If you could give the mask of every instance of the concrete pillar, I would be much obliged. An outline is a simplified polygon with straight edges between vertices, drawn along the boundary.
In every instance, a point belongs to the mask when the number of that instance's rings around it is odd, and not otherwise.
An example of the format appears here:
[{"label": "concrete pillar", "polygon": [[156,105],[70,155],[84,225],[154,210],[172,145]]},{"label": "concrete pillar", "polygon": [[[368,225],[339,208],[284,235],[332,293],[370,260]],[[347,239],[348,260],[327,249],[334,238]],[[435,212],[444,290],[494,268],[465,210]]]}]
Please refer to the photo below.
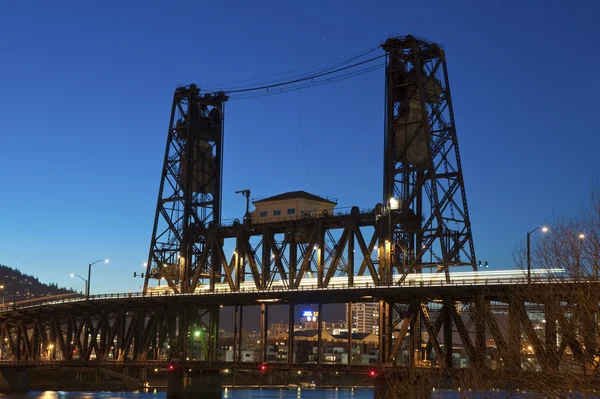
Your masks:
[{"label": "concrete pillar", "polygon": [[353,312],[352,307],[353,303],[349,302],[347,305],[347,315],[348,337],[348,357],[347,364],[350,365],[352,364],[353,345],[352,341],[353,321]]},{"label": "concrete pillar", "polygon": [[509,301],[508,325],[509,335],[509,358],[510,366],[515,370],[521,369],[521,361],[520,357],[521,345],[521,330],[519,312],[519,305],[512,297]]},{"label": "concrete pillar", "polygon": [[222,384],[220,372],[191,370],[191,371],[180,369],[178,370],[172,370],[168,372],[167,399],[194,399],[198,398],[207,399],[222,399]]},{"label": "concrete pillar", "polygon": [[482,368],[486,366],[486,337],[487,339],[486,331],[485,316],[486,318],[485,310],[486,308],[485,303],[485,299],[483,295],[478,294],[475,298],[475,310],[474,314],[475,334],[475,359],[468,359],[473,362],[475,366]]},{"label": "concrete pillar", "polygon": [[1,371],[0,378],[0,392],[7,393],[18,393],[29,392],[31,383],[30,376],[28,370],[10,370],[6,369]]},{"label": "concrete pillar", "polygon": [[294,302],[289,304],[288,334],[288,343],[287,341],[288,349],[288,365],[291,365],[294,361],[294,336],[295,306]]},{"label": "concrete pillar", "polygon": [[454,307],[454,301],[451,299],[444,299],[443,317],[444,337],[444,357],[445,365],[446,369],[451,369],[453,366],[453,353],[452,348],[453,344],[452,340],[453,336],[452,312]]}]

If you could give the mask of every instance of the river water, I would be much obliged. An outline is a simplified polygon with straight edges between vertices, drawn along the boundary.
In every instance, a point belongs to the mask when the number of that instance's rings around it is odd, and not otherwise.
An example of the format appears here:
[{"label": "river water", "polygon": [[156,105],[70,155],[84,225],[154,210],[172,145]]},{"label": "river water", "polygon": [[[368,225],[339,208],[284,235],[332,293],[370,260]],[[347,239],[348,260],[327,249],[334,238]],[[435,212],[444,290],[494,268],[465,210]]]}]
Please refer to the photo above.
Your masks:
[{"label": "river water", "polygon": [[[368,388],[361,389],[343,388],[337,389],[225,389],[223,392],[223,399],[331,399],[373,399],[373,390]],[[44,392],[32,392],[25,394],[0,394],[0,398],[21,399],[111,399],[115,398],[124,399],[166,399],[166,392],[150,393],[134,393],[128,392],[124,393],[114,392],[64,392],[46,391]]]},{"label": "river water", "polygon": [[[224,389],[223,394],[223,399],[373,399],[373,390],[369,388],[340,388],[338,389]],[[15,399],[121,399],[166,399],[166,392],[148,393],[141,393],[129,392],[125,393],[115,392],[80,392],[46,391],[44,392],[32,392],[25,394],[0,394],[0,398]],[[538,397],[533,393],[528,393],[484,392],[469,392],[466,396],[458,392],[437,391],[432,393],[431,399],[460,399],[465,397],[473,399],[510,399],[523,398],[534,399]],[[564,395],[567,398],[579,399],[584,397],[576,394]],[[595,395],[593,398],[598,399]],[[202,399],[200,395],[198,399]],[[591,399],[593,397],[585,397]]]}]

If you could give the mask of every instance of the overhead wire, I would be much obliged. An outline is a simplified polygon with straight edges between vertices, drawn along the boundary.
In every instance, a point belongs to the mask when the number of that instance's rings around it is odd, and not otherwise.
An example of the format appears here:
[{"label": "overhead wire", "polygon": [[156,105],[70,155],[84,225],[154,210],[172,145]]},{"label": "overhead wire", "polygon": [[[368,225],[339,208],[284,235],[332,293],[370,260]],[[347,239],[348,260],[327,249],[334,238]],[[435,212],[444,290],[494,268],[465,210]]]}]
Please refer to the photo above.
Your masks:
[{"label": "overhead wire", "polygon": [[289,88],[266,92],[258,94],[232,97],[232,99],[236,100],[240,100],[256,98],[276,95],[320,86],[337,82],[345,80],[368,73],[376,70],[380,68],[379,66],[375,67],[367,68],[364,70],[359,71],[356,73],[350,74],[335,78],[309,84],[301,85]]},{"label": "overhead wire", "polygon": [[214,85],[214,87],[223,87],[219,90],[213,89],[202,89],[207,92],[222,91],[227,91],[237,89],[241,86],[236,86],[228,87],[228,86],[257,81],[264,79],[271,79],[278,76],[282,76],[311,68],[320,67],[321,65],[332,64],[326,67],[301,73],[296,75],[284,77],[278,79],[261,82],[257,85],[263,85],[278,82],[278,81],[294,79],[305,76],[325,72],[333,68],[335,68],[362,57],[378,49],[379,45],[365,50],[332,60],[308,66],[297,68],[293,70],[255,78],[240,80],[227,83]]},{"label": "overhead wire", "polygon": [[273,90],[259,93],[252,93],[230,96],[231,100],[249,99],[268,96],[276,95],[308,88],[315,87],[336,82],[345,80],[377,70],[383,67],[383,65],[375,65],[345,74],[326,79],[322,79],[315,82],[311,82],[289,87],[284,87],[277,90]]},{"label": "overhead wire", "polygon": [[[375,50],[376,48],[363,53],[353,57],[347,59],[341,62],[319,69],[301,73],[296,75],[288,76],[282,78],[260,82],[254,85],[261,86],[273,84],[310,76],[330,71],[343,65],[360,58],[369,53]],[[219,91],[223,91],[228,92],[239,89],[245,86],[239,86],[228,87],[217,90],[213,89],[204,89],[204,91],[210,92]],[[281,75],[286,73],[272,75],[274,76]],[[248,81],[250,81],[259,79],[252,79]],[[305,68],[301,68],[297,70],[301,70]]]},{"label": "overhead wire", "polygon": [[[374,57],[350,65],[333,70],[301,78],[290,80],[289,81],[272,84],[254,87],[226,91],[227,94],[244,93],[248,92],[257,91],[268,90],[274,88],[291,85],[297,83],[308,81],[313,81],[318,78],[331,75],[339,72],[351,69],[356,67],[376,60],[385,57],[385,55],[382,55]],[[219,90],[207,94],[217,94],[218,91],[222,91],[224,90]],[[376,66],[380,68],[380,65]]]}]

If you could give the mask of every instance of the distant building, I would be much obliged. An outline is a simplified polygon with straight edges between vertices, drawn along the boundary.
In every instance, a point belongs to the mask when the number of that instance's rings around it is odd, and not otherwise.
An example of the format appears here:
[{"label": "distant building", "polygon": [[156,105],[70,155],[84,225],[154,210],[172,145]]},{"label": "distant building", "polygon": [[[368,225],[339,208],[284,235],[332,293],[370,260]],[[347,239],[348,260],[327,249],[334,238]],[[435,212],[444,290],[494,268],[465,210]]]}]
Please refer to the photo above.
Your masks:
[{"label": "distant building", "polygon": [[288,331],[289,327],[290,326],[286,323],[271,323],[269,326],[269,336],[275,336]]},{"label": "distant building", "polygon": [[[255,355],[256,351],[252,350],[242,350],[240,354],[241,358],[240,359],[241,362],[255,362]],[[232,350],[226,350],[225,355],[225,361],[228,362],[233,362],[234,360],[234,351]]]},{"label": "distant building", "polygon": [[258,223],[263,223],[319,217],[333,215],[335,205],[337,204],[335,201],[317,196],[304,191],[293,191],[254,201],[255,210],[251,212],[251,221],[253,224]]},{"label": "distant building", "polygon": [[[352,331],[354,332],[371,334],[372,333],[378,335],[379,331],[379,304],[376,302],[367,302],[365,303],[354,303],[352,306]],[[348,312],[348,306],[346,303],[346,315]]]},{"label": "distant building", "polygon": [[302,315],[301,320],[300,318],[301,327],[296,330],[300,331],[305,330],[317,330],[320,321],[319,312],[310,310],[305,310]]},{"label": "distant building", "polygon": [[[322,346],[321,348],[322,362],[327,363],[347,364],[351,355],[353,364],[369,364],[376,363],[378,358],[378,337],[373,334],[352,333],[352,337],[353,347],[350,355],[348,351],[348,332],[336,335],[332,335],[326,331],[321,331],[321,338]],[[302,363],[307,362],[312,363],[316,363],[318,359],[318,330],[294,331],[294,337],[295,349],[293,355],[293,361]],[[285,332],[270,338],[269,343],[276,348],[273,352],[274,358],[278,360],[287,359],[288,353],[288,343],[289,335]]]},{"label": "distant building", "polygon": [[[378,337],[371,333],[353,333],[352,337],[354,344],[369,344],[378,345]],[[318,341],[318,330],[306,330],[302,331],[294,331],[294,341],[311,341],[315,342]],[[348,333],[344,332],[339,334],[333,335],[325,331],[321,331],[321,339],[323,343],[332,342],[340,343],[342,344],[348,341]],[[278,346],[280,341],[282,346],[286,342],[289,336],[288,332],[284,332],[276,336],[274,336],[270,339]]]},{"label": "distant building", "polygon": [[[371,333],[352,333],[352,339],[354,343],[369,344],[378,345],[379,339],[375,334]],[[339,334],[333,335],[333,338],[339,342],[345,342],[348,340],[349,336],[348,332],[342,332]]]}]

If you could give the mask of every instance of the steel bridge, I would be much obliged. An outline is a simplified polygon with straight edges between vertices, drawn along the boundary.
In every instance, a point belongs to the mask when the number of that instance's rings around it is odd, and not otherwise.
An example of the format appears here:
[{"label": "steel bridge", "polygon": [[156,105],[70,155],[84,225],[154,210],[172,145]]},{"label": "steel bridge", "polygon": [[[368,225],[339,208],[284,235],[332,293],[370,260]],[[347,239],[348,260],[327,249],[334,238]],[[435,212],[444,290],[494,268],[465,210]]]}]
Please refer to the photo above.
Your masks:
[{"label": "steel bridge", "polygon": [[[561,287],[569,291],[574,284],[564,279],[537,277],[532,281],[522,280],[522,275],[495,277],[478,274],[450,91],[445,52],[440,45],[410,36],[388,39],[382,47],[386,62],[383,197],[371,210],[354,207],[348,212],[261,224],[245,215],[242,222],[227,224],[221,220],[224,108],[227,92],[202,93],[194,84],[175,90],[143,292],[138,294],[117,294],[14,304],[0,311],[0,369],[36,367],[161,367],[172,364],[184,365],[184,369],[220,370],[226,368],[313,369],[364,373],[373,368],[390,371],[426,367],[448,370],[465,366],[521,367],[523,356],[544,370],[557,369],[563,356],[591,357],[589,336],[584,342],[569,329],[571,307],[567,313],[546,315],[544,328],[540,331],[538,315],[544,315],[544,301],[536,299],[534,287]],[[369,364],[352,355],[360,350],[351,333],[342,344],[348,355],[344,362],[326,360],[323,326],[318,322],[316,343],[309,343],[312,361],[296,362],[298,338],[294,328],[296,305],[312,303],[322,316],[324,304],[346,304],[347,331],[353,331],[352,306],[365,302],[378,303],[377,342],[369,349],[376,356]],[[242,361],[244,310],[252,306],[260,308],[260,334],[255,347],[259,357],[251,362]],[[281,358],[269,359],[269,311],[274,306],[287,306],[288,335],[278,343]],[[234,330],[226,345],[234,354],[228,362],[220,353],[225,338],[219,336],[222,308],[232,308]],[[460,267],[476,274],[461,277]],[[454,360],[458,353],[467,361],[462,365]],[[523,353],[523,341],[532,349]]]},{"label": "steel bridge", "polygon": [[[133,365],[166,364],[174,359],[190,359],[190,349],[184,342],[191,330],[185,328],[179,329],[184,321],[206,328],[207,356],[191,362],[205,367],[213,362],[218,369],[228,362],[218,359],[219,337],[219,314],[224,305],[235,307],[235,323],[233,345],[237,353],[229,368],[250,366],[241,362],[242,320],[244,307],[261,306],[260,365],[269,363],[267,356],[268,311],[271,306],[288,306],[290,336],[285,345],[289,354],[294,352],[294,338],[295,304],[317,304],[320,310],[323,304],[340,303],[349,304],[347,319],[350,330],[352,325],[351,308],[353,303],[376,301],[383,310],[392,309],[380,317],[382,327],[391,330],[386,334],[379,334],[377,363],[361,365],[371,367],[417,367],[418,360],[410,355],[403,363],[398,356],[401,348],[409,353],[433,350],[438,367],[458,367],[452,363],[454,332],[460,337],[460,344],[472,364],[482,360],[495,350],[504,359],[519,355],[524,340],[532,344],[537,355],[545,353],[552,344],[557,342],[556,331],[562,321],[562,331],[569,331],[568,308],[561,317],[552,317],[560,324],[551,326],[552,322],[536,304],[535,294],[539,287],[559,287],[565,294],[586,284],[575,280],[538,277],[531,283],[524,277],[487,277],[482,272],[480,277],[447,281],[443,279],[414,281],[402,286],[367,283],[355,286],[343,284],[332,288],[305,286],[298,289],[251,289],[240,292],[228,289],[182,294],[163,292],[110,294],[85,297],[51,299],[38,303],[15,304],[3,308],[0,317],[0,340],[3,350],[0,366],[32,365],[37,362],[59,364],[83,365],[87,362],[121,366],[123,362]],[[568,344],[575,353],[585,353],[576,337],[562,334],[562,353]],[[354,365],[350,356],[348,363],[335,365],[325,361],[319,352],[313,367],[325,366],[342,370]],[[421,334],[415,325],[419,318],[429,336],[426,344],[429,349],[421,348]],[[539,314],[546,318],[545,338],[533,326],[540,321]],[[285,361],[274,362],[294,367],[294,356],[287,356]],[[317,351],[323,350],[322,333],[319,325]],[[498,314],[506,314],[509,325],[501,325]],[[351,352],[353,335],[348,335],[346,344]],[[160,349],[170,347],[169,355],[161,356]],[[493,338],[494,346],[485,343],[488,338]],[[543,366],[547,359],[538,359]],[[594,287],[598,283],[586,283]],[[310,367],[304,364],[297,367]]]},{"label": "steel bridge", "polygon": [[[575,362],[582,365],[591,364],[598,355],[594,332],[594,315],[580,309],[592,333],[581,333],[581,324],[573,320],[579,309],[574,301],[557,309],[543,292],[559,292],[563,301],[584,289],[591,294],[598,291],[598,283],[539,275],[530,281],[524,273],[514,276],[472,271],[471,276],[447,280],[443,274],[424,273],[419,276],[409,275],[401,285],[358,281],[351,284],[336,282],[329,286],[301,285],[297,288],[273,287],[266,289],[244,287],[231,289],[227,284],[190,293],[174,293],[170,288],[147,292],[52,298],[4,306],[0,314],[0,372],[10,374],[10,370],[46,369],[117,370],[136,370],[134,379],[141,387],[146,383],[149,370],[176,368],[205,375],[254,371],[258,375],[285,373],[289,376],[298,373],[384,375],[404,376],[416,369],[424,373],[452,375],[468,368],[519,371],[533,375],[537,372],[552,373]],[[323,305],[339,303],[346,304],[348,330],[353,328],[352,309],[355,303],[374,302],[378,304],[380,333],[373,347],[377,354],[376,361],[366,362],[359,356],[348,356],[346,361],[328,361],[326,335],[319,322],[316,339],[308,343],[297,337],[294,327],[298,305],[309,303],[323,315]],[[269,350],[274,344],[268,335],[270,309],[286,307],[289,334],[277,349],[282,358],[269,357]],[[246,340],[243,327],[245,310],[260,308],[260,334],[255,349],[259,357],[244,362]],[[234,329],[232,337],[219,334],[222,313],[233,307]],[[353,334],[348,334],[343,342],[334,345],[349,354],[365,351],[364,346],[353,341]],[[224,343],[234,355],[229,358],[224,355]],[[307,351],[313,354],[312,360],[300,357]],[[202,330],[202,339],[196,340],[194,331]],[[464,364],[456,361],[457,356],[467,360]],[[199,340],[202,349],[195,348]]]}]

